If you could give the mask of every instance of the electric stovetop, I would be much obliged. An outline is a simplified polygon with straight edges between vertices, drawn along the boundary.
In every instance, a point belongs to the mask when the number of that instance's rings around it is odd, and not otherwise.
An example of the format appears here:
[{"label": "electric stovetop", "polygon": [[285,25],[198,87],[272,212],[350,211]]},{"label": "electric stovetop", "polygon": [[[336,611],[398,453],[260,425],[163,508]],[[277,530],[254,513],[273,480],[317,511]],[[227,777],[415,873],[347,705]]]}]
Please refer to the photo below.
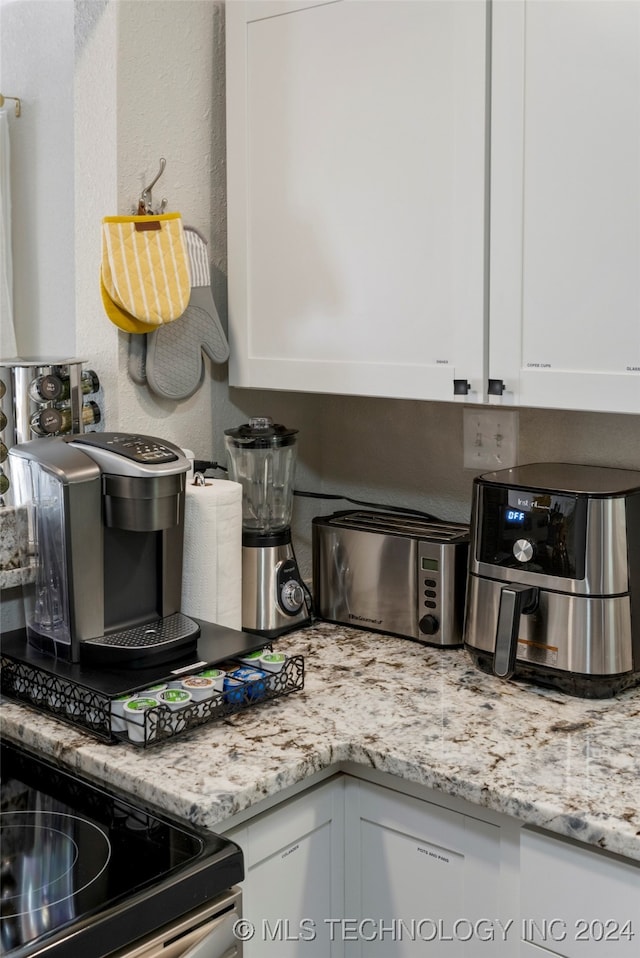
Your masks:
[{"label": "electric stovetop", "polygon": [[79,779],[16,746],[5,743],[1,747],[0,852],[0,954],[18,958],[43,954],[57,958],[102,958],[184,915],[244,879],[242,852],[233,842],[179,823]]}]

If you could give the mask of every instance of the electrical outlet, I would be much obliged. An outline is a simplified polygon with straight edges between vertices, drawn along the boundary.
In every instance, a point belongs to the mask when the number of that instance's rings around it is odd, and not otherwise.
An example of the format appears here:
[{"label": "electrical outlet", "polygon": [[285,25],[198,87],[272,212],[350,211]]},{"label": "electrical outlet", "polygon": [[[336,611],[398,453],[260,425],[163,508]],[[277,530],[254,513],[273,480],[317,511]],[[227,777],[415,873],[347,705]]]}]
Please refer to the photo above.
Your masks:
[{"label": "electrical outlet", "polygon": [[464,468],[476,470],[494,470],[513,467],[517,464],[518,452],[518,411],[497,409],[485,410],[463,409],[463,434]]}]

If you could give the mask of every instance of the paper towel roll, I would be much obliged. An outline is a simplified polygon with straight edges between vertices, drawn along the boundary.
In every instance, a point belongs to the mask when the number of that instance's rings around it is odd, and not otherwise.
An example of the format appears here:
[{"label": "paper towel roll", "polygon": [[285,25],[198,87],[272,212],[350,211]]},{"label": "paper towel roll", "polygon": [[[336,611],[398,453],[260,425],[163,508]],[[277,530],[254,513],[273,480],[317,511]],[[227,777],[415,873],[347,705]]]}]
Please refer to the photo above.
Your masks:
[{"label": "paper towel roll", "polygon": [[242,617],[242,488],[239,483],[229,480],[206,479],[206,485],[193,485],[191,479],[187,481],[185,501],[184,547],[181,612],[200,619],[240,630]]}]

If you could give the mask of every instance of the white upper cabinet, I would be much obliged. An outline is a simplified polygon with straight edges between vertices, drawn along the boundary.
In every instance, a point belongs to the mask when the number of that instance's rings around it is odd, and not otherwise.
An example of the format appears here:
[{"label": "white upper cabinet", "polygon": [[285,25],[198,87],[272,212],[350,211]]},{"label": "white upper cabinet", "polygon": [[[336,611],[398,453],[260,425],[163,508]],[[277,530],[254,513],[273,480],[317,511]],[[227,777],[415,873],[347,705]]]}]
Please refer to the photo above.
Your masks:
[{"label": "white upper cabinet", "polygon": [[640,412],[640,0],[393,0],[341,0],[234,2],[227,5],[227,84],[230,383],[237,386],[452,401],[456,382],[460,399],[578,410]]},{"label": "white upper cabinet", "polygon": [[539,0],[497,0],[493,5],[490,266],[490,376],[505,383],[504,401],[522,405],[640,413],[640,4],[635,0],[551,1]]},{"label": "white upper cabinet", "polygon": [[236,1],[226,6],[230,375],[230,385],[318,392],[454,400],[454,379],[470,385],[466,400],[481,401],[486,381],[486,269],[485,250],[486,196],[487,8],[484,0],[341,0],[323,3]]}]

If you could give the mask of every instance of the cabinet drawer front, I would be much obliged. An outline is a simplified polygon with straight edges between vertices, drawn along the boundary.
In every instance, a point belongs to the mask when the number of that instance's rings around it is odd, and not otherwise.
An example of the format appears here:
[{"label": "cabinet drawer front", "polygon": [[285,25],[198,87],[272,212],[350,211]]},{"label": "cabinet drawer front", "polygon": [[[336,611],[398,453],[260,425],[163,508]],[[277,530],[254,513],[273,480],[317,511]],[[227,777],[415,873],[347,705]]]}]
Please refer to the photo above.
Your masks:
[{"label": "cabinet drawer front", "polygon": [[638,954],[638,936],[640,932],[640,866],[588,847],[546,835],[525,827],[521,834],[521,933],[525,941],[533,942],[532,953],[539,954],[536,944],[545,949],[544,953],[575,958],[629,958]]}]

